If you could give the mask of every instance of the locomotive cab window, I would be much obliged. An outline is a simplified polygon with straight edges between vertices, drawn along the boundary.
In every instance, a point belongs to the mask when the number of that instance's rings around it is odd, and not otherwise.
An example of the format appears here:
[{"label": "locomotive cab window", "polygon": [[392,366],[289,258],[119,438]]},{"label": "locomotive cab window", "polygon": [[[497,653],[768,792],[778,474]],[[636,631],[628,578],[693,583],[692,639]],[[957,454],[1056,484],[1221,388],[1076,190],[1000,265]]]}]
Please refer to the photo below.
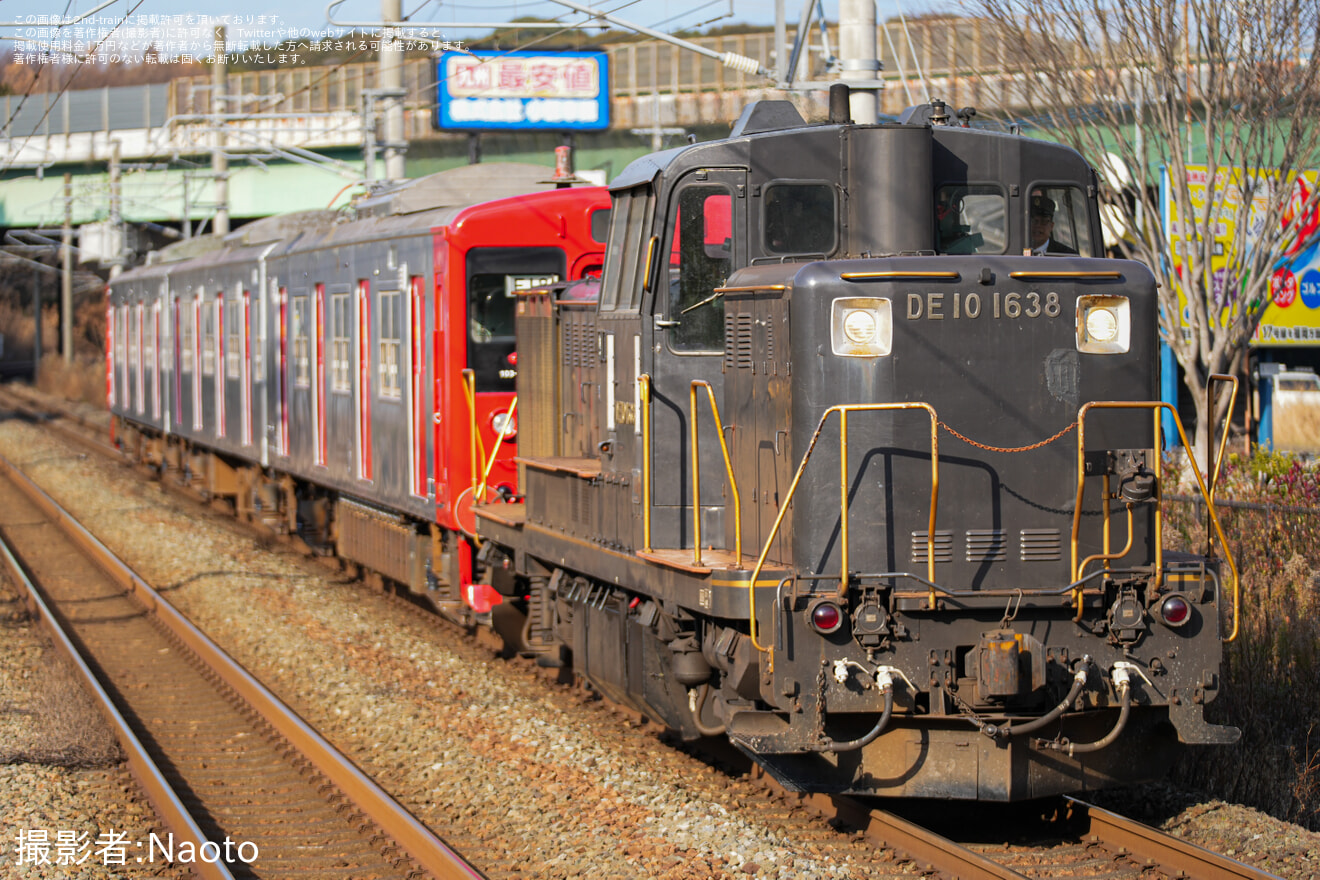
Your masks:
[{"label": "locomotive cab window", "polygon": [[724,185],[697,183],[688,185],[680,190],[675,201],[675,216],[667,248],[662,253],[668,253],[668,320],[677,322],[668,335],[670,347],[675,351],[723,351],[723,300],[716,291],[733,271],[733,203],[731,191]]},{"label": "locomotive cab window", "polygon": [[514,321],[516,301],[519,292],[547,286],[563,279],[566,272],[565,254],[561,249],[552,247],[506,248],[473,248],[466,255],[466,271],[468,314],[468,366],[474,370],[478,391],[515,391],[516,367],[509,357],[514,351]]},{"label": "locomotive cab window", "polygon": [[1028,246],[1023,250],[1033,255],[1096,256],[1089,224],[1089,203],[1082,188],[1077,186],[1055,185],[1037,185],[1031,189],[1027,207]]},{"label": "locomotive cab window", "polygon": [[1005,195],[998,186],[981,184],[955,184],[938,187],[935,201],[936,235],[936,251],[942,254],[999,254],[1005,251],[1007,244],[1007,213]]},{"label": "locomotive cab window", "polygon": [[796,254],[826,256],[833,252],[836,246],[837,214],[834,188],[826,183],[796,183],[773,183],[766,186],[763,204],[763,246],[766,253],[780,255]]},{"label": "locomotive cab window", "polygon": [[595,226],[598,219],[605,215],[609,221],[608,238],[597,240],[613,241],[615,246],[606,249],[615,257],[605,262],[603,269],[600,300],[601,311],[632,310],[639,308],[644,280],[641,275],[646,271],[647,236],[653,202],[650,187],[645,186],[615,194],[612,209],[596,211],[592,216],[593,238],[597,238]]}]

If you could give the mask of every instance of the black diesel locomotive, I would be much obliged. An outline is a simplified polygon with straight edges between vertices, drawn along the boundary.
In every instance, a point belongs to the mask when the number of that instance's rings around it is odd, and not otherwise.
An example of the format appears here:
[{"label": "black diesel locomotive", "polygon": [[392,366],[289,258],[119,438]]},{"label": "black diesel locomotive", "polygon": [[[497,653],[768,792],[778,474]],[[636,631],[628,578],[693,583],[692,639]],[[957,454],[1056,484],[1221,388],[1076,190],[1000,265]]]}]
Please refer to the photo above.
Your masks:
[{"label": "black diesel locomotive", "polygon": [[1156,777],[1180,743],[1229,743],[1238,733],[1202,718],[1220,686],[1221,641],[1234,635],[1238,584],[1231,558],[1162,549],[1154,278],[1141,264],[1102,259],[1096,176],[1076,152],[1055,144],[957,125],[938,102],[910,110],[898,124],[851,125],[845,87],[835,87],[830,122],[808,126],[788,102],[752,104],[727,139],[663,152],[632,163],[605,193],[564,188],[540,170],[481,166],[411,182],[360,206],[355,218],[283,218],[120,276],[111,286],[107,389],[126,450],[235,507],[238,513],[363,565],[465,622],[493,625],[547,665],[574,670],[599,690],[690,737],[726,736],[792,789],[1009,801]]},{"label": "black diesel locomotive", "polygon": [[1238,583],[1231,559],[1161,548],[1156,294],[1153,276],[1139,263],[1103,259],[1095,172],[1069,147],[958,125],[938,102],[911,110],[897,124],[851,125],[844,89],[835,89],[829,123],[808,125],[786,101],[750,105],[727,139],[660,152],[631,164],[611,186],[613,208],[605,269],[599,283],[521,293],[517,304],[519,498],[476,505],[482,577],[527,616],[522,641],[548,665],[568,664],[601,691],[690,736],[725,735],[791,789],[1009,801],[1158,777],[1179,743],[1231,743],[1238,733],[1202,718],[1220,685],[1221,641],[1234,635]]}]

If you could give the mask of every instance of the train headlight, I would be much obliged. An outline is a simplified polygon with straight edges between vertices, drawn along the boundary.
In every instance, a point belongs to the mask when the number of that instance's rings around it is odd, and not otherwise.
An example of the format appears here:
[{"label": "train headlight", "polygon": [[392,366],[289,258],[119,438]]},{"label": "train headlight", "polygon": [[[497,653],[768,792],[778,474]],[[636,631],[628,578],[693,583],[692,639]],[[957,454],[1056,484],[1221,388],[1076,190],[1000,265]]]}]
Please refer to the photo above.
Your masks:
[{"label": "train headlight", "polygon": [[892,347],[893,329],[891,300],[883,298],[850,297],[833,299],[831,321],[831,341],[833,354],[840,356],[873,358],[889,355]]},{"label": "train headlight", "polygon": [[1175,593],[1166,597],[1159,603],[1158,610],[1160,618],[1167,626],[1175,628],[1180,627],[1188,622],[1192,615],[1191,605],[1185,597]]},{"label": "train headlight", "polygon": [[844,617],[842,609],[834,600],[822,599],[812,604],[808,610],[808,616],[812,627],[819,633],[825,635],[836,632],[842,625]]},{"label": "train headlight", "polygon": [[507,441],[516,438],[517,428],[516,416],[506,411],[500,411],[495,413],[491,416],[490,425],[493,431],[498,435],[503,434],[503,439]]},{"label": "train headlight", "polygon": [[1076,308],[1076,347],[1079,352],[1103,354],[1121,354],[1129,351],[1131,323],[1129,298],[1123,296],[1103,295],[1087,295],[1078,298]]}]

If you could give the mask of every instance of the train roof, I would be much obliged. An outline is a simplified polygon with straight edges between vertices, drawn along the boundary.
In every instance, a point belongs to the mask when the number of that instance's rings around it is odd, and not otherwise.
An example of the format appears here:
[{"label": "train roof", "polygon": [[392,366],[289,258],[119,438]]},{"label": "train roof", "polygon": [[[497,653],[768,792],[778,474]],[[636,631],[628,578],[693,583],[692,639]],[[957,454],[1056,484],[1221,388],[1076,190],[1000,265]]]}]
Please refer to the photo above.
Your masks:
[{"label": "train roof", "polygon": [[462,166],[404,182],[374,194],[358,203],[357,214],[359,218],[413,214],[445,208],[461,207],[556,188],[557,184],[552,178],[553,169],[528,163],[495,163]]}]

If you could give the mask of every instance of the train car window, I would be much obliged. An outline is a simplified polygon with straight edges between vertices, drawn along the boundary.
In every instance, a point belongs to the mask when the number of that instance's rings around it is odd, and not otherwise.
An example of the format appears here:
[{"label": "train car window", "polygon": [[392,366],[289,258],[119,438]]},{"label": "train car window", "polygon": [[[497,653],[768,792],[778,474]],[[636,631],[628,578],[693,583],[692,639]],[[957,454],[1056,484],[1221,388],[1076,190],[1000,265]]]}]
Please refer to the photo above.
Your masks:
[{"label": "train car window", "polygon": [[1082,188],[1074,185],[1042,185],[1033,186],[1027,207],[1028,252],[1035,255],[1096,256],[1089,221],[1089,203]]},{"label": "train car window", "polygon": [[509,359],[514,350],[514,320],[517,292],[545,286],[563,279],[567,270],[565,253],[560,249],[552,247],[527,247],[523,248],[474,248],[466,254],[466,274],[469,336],[468,341],[468,367],[474,369],[478,391],[515,391],[516,369]]},{"label": "train car window", "polygon": [[593,211],[590,216],[590,234],[592,239],[601,245],[606,243],[611,221],[611,209],[606,208]]},{"label": "train car window", "polygon": [[191,374],[194,369],[194,339],[195,331],[194,314],[192,308],[180,308],[176,299],[176,308],[180,316],[180,350],[181,372]]},{"label": "train car window", "polygon": [[378,331],[379,361],[378,393],[381,398],[402,400],[402,389],[400,372],[402,341],[400,306],[402,298],[399,290],[383,290],[378,292]]},{"label": "train car window", "polygon": [[[641,275],[645,270],[645,246],[653,204],[650,186],[636,188],[615,195],[610,215],[610,227],[607,242],[613,242],[613,246],[607,248],[608,257],[603,268],[600,305],[601,311],[634,310],[640,307],[643,282]],[[597,211],[596,217],[607,212]]]},{"label": "train car window", "polygon": [[1007,244],[1007,211],[1005,194],[999,186],[986,184],[955,184],[940,186],[936,193],[935,208],[936,228],[936,251],[942,254],[999,254],[1005,251]]},{"label": "train car window", "polygon": [[202,319],[202,327],[200,331],[202,338],[202,355],[201,374],[207,376],[215,375],[216,368],[215,309],[203,307],[200,311]]},{"label": "train car window", "polygon": [[729,188],[718,184],[690,184],[679,192],[668,254],[669,316],[679,322],[669,334],[670,345],[676,351],[721,351],[723,346],[724,301],[713,293],[732,272],[732,198]]},{"label": "train car window", "polygon": [[224,303],[224,325],[226,329],[225,356],[225,372],[227,379],[240,379],[241,369],[242,339],[241,335],[242,323],[239,316],[238,302],[234,299]]},{"label": "train car window", "polygon": [[351,306],[350,297],[347,292],[331,293],[331,391],[335,393],[352,393],[351,355]]},{"label": "train car window", "polygon": [[837,236],[837,214],[834,188],[826,183],[772,183],[766,186],[763,202],[763,245],[765,252],[773,254],[810,254],[827,255],[835,251]]},{"label": "train car window", "polygon": [[294,386],[298,388],[309,388],[311,383],[309,325],[309,298],[305,295],[295,295],[292,300],[293,305],[291,332],[293,343]]},{"label": "train car window", "polygon": [[140,305],[134,307],[134,323],[133,332],[128,335],[128,362],[135,367],[138,365],[138,328],[139,324],[137,320],[140,314]]}]

